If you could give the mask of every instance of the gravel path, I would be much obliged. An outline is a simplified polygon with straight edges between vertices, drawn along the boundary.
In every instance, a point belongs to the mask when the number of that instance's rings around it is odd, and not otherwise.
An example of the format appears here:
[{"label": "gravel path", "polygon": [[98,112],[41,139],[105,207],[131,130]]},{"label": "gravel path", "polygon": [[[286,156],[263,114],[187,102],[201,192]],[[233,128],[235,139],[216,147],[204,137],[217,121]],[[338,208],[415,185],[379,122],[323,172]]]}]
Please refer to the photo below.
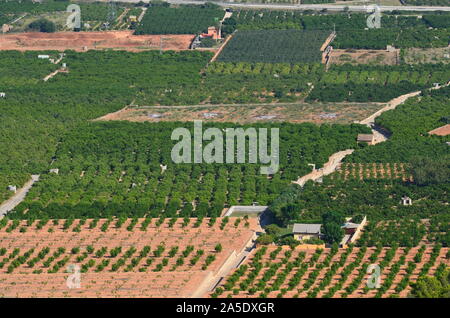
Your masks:
[{"label": "gravel path", "polygon": [[38,175],[32,175],[30,180],[21,188],[17,190],[17,191],[12,197],[5,201],[0,205],[0,218],[1,218],[8,212],[14,209],[17,205],[23,201],[27,193],[34,183],[38,181],[40,176]]}]

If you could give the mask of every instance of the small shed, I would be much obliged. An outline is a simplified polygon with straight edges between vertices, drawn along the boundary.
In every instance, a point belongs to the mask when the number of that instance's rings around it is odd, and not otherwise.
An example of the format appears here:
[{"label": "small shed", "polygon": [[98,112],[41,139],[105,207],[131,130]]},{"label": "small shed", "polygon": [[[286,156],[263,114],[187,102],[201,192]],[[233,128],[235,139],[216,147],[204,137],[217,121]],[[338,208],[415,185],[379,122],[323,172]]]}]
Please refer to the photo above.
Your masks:
[{"label": "small shed", "polygon": [[358,134],[357,138],[357,142],[362,142],[366,143],[370,145],[373,145],[374,143],[374,135],[372,134]]},{"label": "small shed", "polygon": [[403,196],[401,199],[400,203],[405,206],[411,206],[412,204],[412,200],[411,198],[407,196]]},{"label": "small shed", "polygon": [[300,241],[303,240],[308,240],[312,238],[314,238],[319,239],[321,235],[321,230],[322,224],[303,224],[296,223],[293,227],[293,232],[292,230],[295,239]]},{"label": "small shed", "polygon": [[5,98],[6,97],[6,93],[2,92],[0,92],[0,96],[1,98]]},{"label": "small shed", "polygon": [[345,234],[354,234],[357,229],[359,228],[360,224],[353,223],[351,222],[346,222],[342,227],[343,230],[344,228]]},{"label": "small shed", "polygon": [[2,33],[6,33],[10,31],[12,28],[12,26],[7,24],[3,24],[2,27]]},{"label": "small shed", "polygon": [[49,173],[59,174],[59,169],[57,168],[53,168],[55,169],[51,169],[50,168]]},{"label": "small shed", "polygon": [[396,48],[394,46],[388,45],[387,44],[386,51],[389,52],[395,52]]},{"label": "small shed", "polygon": [[17,187],[12,185],[9,185],[8,188],[8,190],[13,192],[16,193],[17,191]]}]

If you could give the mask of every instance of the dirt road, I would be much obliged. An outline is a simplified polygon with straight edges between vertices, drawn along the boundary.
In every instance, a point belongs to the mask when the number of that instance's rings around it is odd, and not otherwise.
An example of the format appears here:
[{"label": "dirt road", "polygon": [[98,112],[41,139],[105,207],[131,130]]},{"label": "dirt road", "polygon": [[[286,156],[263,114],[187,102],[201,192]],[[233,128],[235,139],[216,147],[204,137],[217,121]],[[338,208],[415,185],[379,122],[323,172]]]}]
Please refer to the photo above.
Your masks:
[{"label": "dirt road", "polygon": [[0,218],[2,217],[8,212],[14,209],[17,205],[23,201],[27,193],[34,183],[38,181],[40,176],[38,175],[32,175],[30,180],[21,188],[10,198],[2,203],[0,206]]},{"label": "dirt road", "polygon": [[[387,105],[373,114],[358,123],[369,126],[372,130],[372,132],[375,136],[374,141],[375,144],[386,141],[390,136],[389,132],[386,131],[379,127],[375,125],[375,119],[383,113],[390,110],[395,109],[399,105],[403,103],[408,99],[418,95],[422,92],[420,91],[410,93],[406,94],[393,99],[387,103]],[[311,180],[315,181],[321,178],[326,175],[330,174],[336,170],[344,157],[352,153],[355,149],[349,149],[335,153],[329,157],[329,161],[325,163],[323,168],[315,170],[308,174],[299,178],[298,180],[292,182],[303,186],[307,181]]]},{"label": "dirt road", "polygon": [[358,123],[365,125],[364,124],[370,127],[374,136],[374,144],[386,141],[390,137],[390,133],[375,125],[375,118],[379,116],[383,113],[390,110],[395,109],[399,105],[404,103],[408,99],[415,96],[419,95],[422,91],[418,91],[403,95],[396,98],[387,103],[387,105],[370,116],[362,120]]},{"label": "dirt road", "polygon": [[148,8],[144,7],[146,8],[143,8],[141,13],[138,18],[138,22],[141,22]]},{"label": "dirt road", "polygon": [[[295,4],[273,3],[244,3],[240,2],[236,3],[224,1],[215,1],[214,3],[220,6],[228,8],[260,9],[285,10],[315,10],[317,11],[325,9],[329,11],[335,11],[342,12],[343,10],[359,12],[367,12],[367,5],[361,5],[335,4]],[[445,11],[450,11],[450,7],[442,6],[419,6],[401,5],[393,6],[381,5],[379,9],[383,12],[396,10],[405,11],[422,12]],[[166,2],[173,4],[203,4],[208,1],[196,0],[167,0]],[[150,0],[113,0],[111,1],[119,2],[138,3],[142,1],[146,3],[150,2]]]},{"label": "dirt road", "polygon": [[365,119],[361,120],[359,123],[361,124],[370,125],[374,124],[375,120],[375,118],[379,116],[383,113],[389,110],[395,109],[397,106],[403,103],[408,99],[415,96],[419,95],[422,91],[417,91],[415,92],[409,93],[398,97],[393,99],[387,103],[387,105],[370,116]]},{"label": "dirt road", "polygon": [[298,184],[303,187],[307,181],[311,180],[315,181],[325,176],[334,172],[345,156],[349,155],[349,154],[353,153],[354,149],[346,149],[348,150],[340,151],[335,153],[330,156],[328,162],[324,164],[323,168],[315,169],[310,173],[304,176],[300,177],[297,181],[292,182]]},{"label": "dirt road", "polygon": [[53,72],[49,74],[45,77],[44,76],[43,81],[45,81],[45,82],[52,78],[60,72],[68,72],[63,68],[56,70]]}]

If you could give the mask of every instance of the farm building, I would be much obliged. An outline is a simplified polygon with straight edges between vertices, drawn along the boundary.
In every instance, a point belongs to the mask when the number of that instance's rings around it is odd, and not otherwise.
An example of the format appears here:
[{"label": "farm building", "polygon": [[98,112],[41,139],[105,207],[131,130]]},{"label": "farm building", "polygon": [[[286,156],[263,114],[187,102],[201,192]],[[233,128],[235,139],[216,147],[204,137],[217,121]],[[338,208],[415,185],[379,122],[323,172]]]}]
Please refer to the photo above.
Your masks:
[{"label": "farm building", "polygon": [[[322,224],[294,224],[293,229],[293,234],[295,239],[299,241],[313,239],[322,239],[322,231],[321,233]],[[344,236],[340,244],[341,248],[342,247],[346,248],[348,243],[353,243],[360,237],[361,231],[365,225],[367,221],[366,215],[360,223],[356,223],[350,222],[350,218],[347,218],[347,221],[341,227],[344,231]]]},{"label": "farm building", "polygon": [[450,134],[450,124],[448,124],[430,131],[428,133],[431,135],[446,136]]},{"label": "farm building", "polygon": [[409,206],[412,205],[412,200],[411,198],[407,196],[403,196],[401,199],[400,203],[405,206]]},{"label": "farm building", "polygon": [[373,145],[374,143],[374,135],[372,134],[358,134],[357,138],[357,142],[364,142],[370,145]]},{"label": "farm building", "polygon": [[354,234],[357,229],[360,225],[360,224],[350,222],[346,222],[342,227],[343,230],[344,228],[345,234],[350,234],[348,235]]},{"label": "farm building", "polygon": [[6,33],[10,31],[12,28],[11,26],[7,24],[3,24],[2,27],[2,33]]},{"label": "farm building", "polygon": [[201,37],[209,37],[215,40],[221,39],[221,32],[219,28],[219,30],[214,26],[209,26],[208,29],[207,33],[203,33],[202,32]]},{"label": "farm building", "polygon": [[361,234],[361,231],[366,224],[367,220],[367,216],[364,216],[360,223],[354,223],[349,221],[349,220],[341,227],[344,231],[344,236],[340,244],[340,246],[346,248],[349,243],[353,243],[358,239]]},{"label": "farm building", "polygon": [[319,239],[322,234],[321,231],[322,224],[294,224],[293,229],[294,238],[299,241],[313,239],[311,238]]},{"label": "farm building", "polygon": [[59,169],[57,168],[53,168],[55,169],[51,169],[50,168],[49,173],[59,174]]},{"label": "farm building", "polygon": [[17,191],[17,187],[12,185],[9,185],[8,188],[8,190],[13,192],[16,193]]},{"label": "farm building", "polygon": [[386,51],[389,52],[395,52],[396,48],[394,46],[388,45],[387,44]]}]

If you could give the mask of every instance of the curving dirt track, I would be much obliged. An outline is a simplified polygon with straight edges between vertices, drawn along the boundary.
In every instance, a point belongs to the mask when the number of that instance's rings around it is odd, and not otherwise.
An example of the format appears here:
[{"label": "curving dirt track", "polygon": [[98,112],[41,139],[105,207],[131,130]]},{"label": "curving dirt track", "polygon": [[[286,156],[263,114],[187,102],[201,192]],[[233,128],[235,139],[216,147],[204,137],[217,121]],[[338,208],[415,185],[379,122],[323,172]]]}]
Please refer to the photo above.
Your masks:
[{"label": "curving dirt track", "polygon": [[354,149],[346,149],[348,150],[340,151],[335,153],[330,156],[328,162],[324,164],[323,168],[314,170],[308,174],[298,178],[299,180],[291,182],[298,184],[303,187],[303,186],[307,181],[311,180],[315,181],[335,171],[340,164],[344,157],[352,153],[353,153]]},{"label": "curving dirt track", "polygon": [[[160,49],[161,39],[161,35],[133,35],[133,31],[129,30],[123,31],[87,32],[64,32],[48,33],[32,32],[0,35],[0,50],[18,50],[22,51],[33,50],[56,50],[61,51],[68,50],[83,51],[87,49],[120,49],[130,51],[140,51],[152,49]],[[163,35],[163,50],[188,50],[195,35],[184,34],[182,35]]]}]

